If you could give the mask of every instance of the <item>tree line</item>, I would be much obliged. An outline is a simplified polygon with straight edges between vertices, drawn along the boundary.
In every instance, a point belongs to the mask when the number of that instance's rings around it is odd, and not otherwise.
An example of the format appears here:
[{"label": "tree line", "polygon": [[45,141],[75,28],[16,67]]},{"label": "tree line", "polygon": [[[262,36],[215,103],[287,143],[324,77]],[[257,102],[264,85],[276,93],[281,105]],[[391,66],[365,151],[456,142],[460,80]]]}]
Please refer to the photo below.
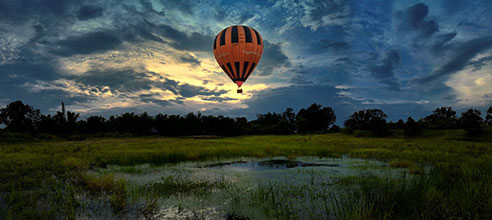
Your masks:
[{"label": "tree line", "polygon": [[[107,118],[100,116],[91,116],[83,121],[78,113],[67,111],[58,111],[53,115],[44,115],[37,109],[20,101],[15,101],[0,109],[0,125],[3,124],[4,130],[12,132],[21,132],[34,134],[43,133],[59,135],[94,134],[101,134],[116,133],[134,135],[190,136],[197,135],[207,135],[230,136],[261,134],[281,134],[338,132],[342,129],[334,124],[337,116],[331,107],[324,107],[318,104],[313,104],[296,112],[292,108],[288,108],[282,113],[269,112],[265,114],[257,114],[257,119],[249,121],[244,117],[238,117],[234,118],[223,116],[202,115],[201,113],[189,113],[185,115],[177,115],[159,114],[152,116],[145,112],[140,114],[128,113],[111,116]],[[400,119],[396,122],[386,122],[387,116],[381,109],[366,109],[355,112],[345,121],[343,130],[350,133],[354,130],[364,130],[369,131],[378,136],[391,135],[391,130],[400,129],[408,136],[416,135],[423,129],[464,129],[470,134],[480,134],[483,128],[492,124],[492,105],[483,119],[480,110],[470,109],[463,112],[459,118],[451,107],[442,107],[435,109],[430,115],[416,121],[412,117],[408,117],[406,121]]]}]

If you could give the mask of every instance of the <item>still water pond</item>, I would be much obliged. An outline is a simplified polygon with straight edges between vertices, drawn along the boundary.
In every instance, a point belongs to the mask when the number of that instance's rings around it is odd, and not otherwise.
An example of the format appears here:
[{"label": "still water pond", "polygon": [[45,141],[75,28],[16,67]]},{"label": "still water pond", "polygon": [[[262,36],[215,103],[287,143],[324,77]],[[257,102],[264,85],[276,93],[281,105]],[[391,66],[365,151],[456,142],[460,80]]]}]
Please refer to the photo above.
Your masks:
[{"label": "still water pond", "polygon": [[117,178],[126,180],[132,188],[139,193],[147,193],[157,198],[159,210],[151,216],[157,219],[280,219],[286,218],[297,219],[337,219],[337,213],[332,204],[340,202],[341,180],[354,177],[361,178],[373,176],[389,178],[399,177],[409,173],[404,169],[391,167],[386,163],[378,161],[351,158],[347,157],[337,158],[301,157],[290,159],[279,157],[273,158],[239,158],[216,161],[188,162],[163,166],[153,166],[146,164],[135,166],[111,166],[93,171],[93,175],[101,175],[110,173]]}]

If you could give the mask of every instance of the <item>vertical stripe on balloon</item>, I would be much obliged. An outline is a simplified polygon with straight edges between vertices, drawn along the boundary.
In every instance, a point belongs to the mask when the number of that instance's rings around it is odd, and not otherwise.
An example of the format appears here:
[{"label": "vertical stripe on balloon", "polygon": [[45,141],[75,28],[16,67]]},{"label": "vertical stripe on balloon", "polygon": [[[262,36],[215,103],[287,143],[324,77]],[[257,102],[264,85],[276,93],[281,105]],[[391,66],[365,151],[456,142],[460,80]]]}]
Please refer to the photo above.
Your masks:
[{"label": "vertical stripe on balloon", "polygon": [[245,61],[247,62],[244,62],[244,65],[242,75],[243,81],[247,80],[246,79],[246,71],[248,67],[249,63],[250,62]]},{"label": "vertical stripe on balloon", "polygon": [[231,75],[227,70],[224,65],[221,65],[221,67],[223,70],[228,76],[232,81],[234,81],[232,76]]},{"label": "vertical stripe on balloon", "polygon": [[235,62],[234,65],[235,63],[235,68],[237,75],[238,78],[241,78],[240,73],[240,62]]},{"label": "vertical stripe on balloon", "polygon": [[251,43],[252,42],[252,38],[250,29],[248,27],[244,26],[242,26],[244,30],[245,34],[246,41],[247,43]]},{"label": "vertical stripe on balloon", "polygon": [[228,68],[231,73],[232,76],[233,74],[234,81],[237,79],[237,75],[234,73],[231,63],[227,63],[227,66]]},{"label": "vertical stripe on balloon", "polygon": [[239,41],[238,31],[238,27],[237,26],[233,26],[232,29],[231,42],[234,43],[238,43]]},{"label": "vertical stripe on balloon", "polygon": [[260,45],[261,45],[261,38],[258,32],[254,29],[252,30],[255,32],[257,40],[257,44]]},{"label": "vertical stripe on balloon", "polygon": [[225,45],[225,37],[227,30],[227,28],[225,29],[221,32],[220,43],[221,47],[223,45]]},{"label": "vertical stripe on balloon", "polygon": [[250,74],[251,74],[254,69],[256,64],[253,62],[250,68],[246,77],[244,78],[248,78]]}]

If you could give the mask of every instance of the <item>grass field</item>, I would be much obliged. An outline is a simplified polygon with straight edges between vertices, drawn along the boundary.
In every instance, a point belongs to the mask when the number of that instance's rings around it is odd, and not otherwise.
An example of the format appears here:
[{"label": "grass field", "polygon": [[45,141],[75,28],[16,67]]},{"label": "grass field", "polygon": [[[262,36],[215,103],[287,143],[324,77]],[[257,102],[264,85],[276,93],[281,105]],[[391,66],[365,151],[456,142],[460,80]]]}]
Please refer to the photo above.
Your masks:
[{"label": "grass field", "polygon": [[[364,158],[389,162],[391,166],[409,168],[410,172],[416,174],[416,178],[408,179],[387,179],[376,177],[347,178],[339,181],[346,193],[343,198],[336,200],[338,208],[337,218],[354,219],[492,219],[492,143],[487,136],[479,138],[468,138],[461,130],[427,132],[419,137],[410,139],[398,136],[382,138],[363,137],[363,134],[348,135],[340,133],[313,135],[265,136],[249,136],[229,138],[175,138],[153,137],[117,138],[99,138],[76,141],[55,141],[31,140],[27,142],[0,143],[0,218],[9,219],[75,219],[79,210],[84,208],[80,201],[81,195],[97,197],[103,195],[104,200],[111,205],[111,212],[123,215],[130,203],[137,201],[146,201],[136,212],[142,217],[149,217],[156,205],[155,200],[147,193],[136,193],[129,190],[126,182],[109,175],[95,177],[87,174],[92,169],[109,165],[135,165],[144,164],[159,165],[189,161],[243,157],[265,157],[284,156],[288,158],[303,156],[338,157],[345,155],[355,158]],[[290,217],[273,212],[272,219],[285,219]],[[191,185],[181,190],[194,190],[201,187]],[[167,187],[177,185],[170,179]],[[423,167],[430,167],[430,171],[425,171]]]}]

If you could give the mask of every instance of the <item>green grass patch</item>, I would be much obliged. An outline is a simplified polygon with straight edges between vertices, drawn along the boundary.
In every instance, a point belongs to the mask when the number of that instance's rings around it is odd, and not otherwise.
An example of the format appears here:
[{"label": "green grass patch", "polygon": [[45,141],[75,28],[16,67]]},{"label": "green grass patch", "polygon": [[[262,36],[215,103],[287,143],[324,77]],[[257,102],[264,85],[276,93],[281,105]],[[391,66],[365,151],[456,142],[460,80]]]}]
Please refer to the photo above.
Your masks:
[{"label": "green grass patch", "polygon": [[403,159],[398,159],[394,160],[391,160],[390,162],[390,166],[393,167],[406,168],[411,167],[414,163],[411,161]]}]

